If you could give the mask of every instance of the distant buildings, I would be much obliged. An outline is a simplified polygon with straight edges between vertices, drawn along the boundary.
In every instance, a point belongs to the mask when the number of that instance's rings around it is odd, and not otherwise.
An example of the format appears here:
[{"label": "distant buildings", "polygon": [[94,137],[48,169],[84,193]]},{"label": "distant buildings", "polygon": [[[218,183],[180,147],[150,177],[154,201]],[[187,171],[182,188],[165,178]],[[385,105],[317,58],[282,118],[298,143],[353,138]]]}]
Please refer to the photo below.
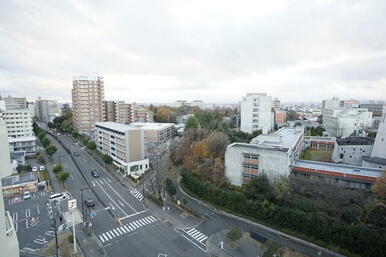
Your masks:
[{"label": "distant buildings", "polygon": [[359,102],[358,100],[350,99],[348,100],[340,100],[339,103],[339,107],[348,108],[358,108],[359,106]]},{"label": "distant buildings", "polygon": [[286,111],[282,110],[275,110],[275,123],[278,124],[282,124],[286,123],[287,118]]},{"label": "distant buildings", "polygon": [[303,136],[304,134],[303,127],[299,126],[294,128],[283,128],[274,133],[266,135],[261,135],[255,138],[249,143],[233,143],[227,146],[225,157],[225,176],[229,179],[231,184],[240,186],[244,183],[248,183],[252,178],[256,177],[260,174],[265,173],[270,180],[275,180],[283,176],[289,176],[291,169],[291,164],[298,158],[303,147]]},{"label": "distant buildings", "polygon": [[128,174],[137,177],[149,169],[149,160],[145,158],[145,141],[144,130],[141,128],[134,127],[124,124],[112,122],[97,122],[95,125],[94,139],[98,150],[103,153],[107,154],[112,157],[115,165],[122,169]]},{"label": "distant buildings", "polygon": [[153,122],[153,113],[145,107],[138,105],[134,104],[130,104],[123,101],[104,101],[104,121],[109,121],[127,124],[134,122],[141,122],[145,123],[149,122]]},{"label": "distant buildings", "polygon": [[326,131],[330,136],[341,137],[347,137],[353,135],[363,135],[363,132],[372,125],[372,113],[366,109],[362,108],[342,108],[325,108],[323,116],[323,125]]},{"label": "distant buildings", "polygon": [[279,110],[281,107],[280,100],[278,98],[274,98],[273,102],[272,103],[272,108],[275,110]]},{"label": "distant buildings", "polygon": [[27,109],[28,107],[26,97],[15,97],[7,96],[9,97],[4,97],[3,99],[5,103],[6,107],[6,109]]},{"label": "distant buildings", "polygon": [[325,123],[325,110],[328,109],[335,109],[340,107],[340,102],[338,98],[336,97],[331,98],[333,99],[323,100],[322,103],[322,109],[323,123]]},{"label": "distant buildings", "polygon": [[271,130],[273,126],[272,103],[272,97],[267,95],[266,93],[249,93],[243,97],[240,104],[241,122],[240,127],[241,131],[248,133],[252,133],[253,131],[260,130],[265,134],[267,134]]},{"label": "distant buildings", "polygon": [[1,116],[2,114],[3,119],[6,123],[8,134],[8,136],[13,138],[26,137],[30,137],[34,135],[33,133],[32,126],[32,119],[30,111],[27,109],[7,109],[7,110],[1,113],[0,114]]},{"label": "distant buildings", "polygon": [[73,79],[72,97],[72,101],[73,121],[75,128],[80,132],[88,132],[92,130],[93,125],[97,122],[103,121],[103,117],[104,85],[103,77],[89,78],[86,76],[78,76]]},{"label": "distant buildings", "polygon": [[191,117],[195,115],[193,114],[187,114],[183,115],[180,115],[176,117],[176,123],[179,124],[186,124],[187,120]]},{"label": "distant buildings", "polygon": [[146,144],[153,143],[157,144],[160,143],[164,142],[171,139],[175,137],[177,132],[176,131],[175,124],[173,123],[131,123],[129,126],[133,128],[139,128],[143,129],[144,133],[145,141]]},{"label": "distant buildings", "polygon": [[38,120],[47,124],[50,122],[53,122],[53,119],[61,115],[61,111],[58,102],[55,100],[42,100],[39,98],[35,103],[35,113],[38,118]]},{"label": "distant buildings", "polygon": [[206,108],[205,107],[205,102],[201,100],[194,100],[191,102],[189,102],[185,100],[176,100],[178,101],[174,102],[173,107],[180,108],[178,107],[189,106],[195,107],[194,106],[201,108],[202,109]]}]

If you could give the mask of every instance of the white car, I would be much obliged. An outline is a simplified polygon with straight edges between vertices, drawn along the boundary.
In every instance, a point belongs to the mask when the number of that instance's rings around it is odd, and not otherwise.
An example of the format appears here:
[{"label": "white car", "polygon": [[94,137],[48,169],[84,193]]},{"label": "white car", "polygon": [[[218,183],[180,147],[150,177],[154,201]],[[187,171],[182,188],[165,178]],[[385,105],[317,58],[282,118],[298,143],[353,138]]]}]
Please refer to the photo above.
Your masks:
[{"label": "white car", "polygon": [[38,171],[38,169],[35,165],[32,169],[33,173],[34,172]]},{"label": "white car", "polygon": [[41,166],[40,166],[39,170],[42,171],[46,170],[45,169],[45,166],[43,165]]},{"label": "white car", "polygon": [[23,197],[24,200],[30,199],[31,197],[31,195],[29,191],[25,191]]}]

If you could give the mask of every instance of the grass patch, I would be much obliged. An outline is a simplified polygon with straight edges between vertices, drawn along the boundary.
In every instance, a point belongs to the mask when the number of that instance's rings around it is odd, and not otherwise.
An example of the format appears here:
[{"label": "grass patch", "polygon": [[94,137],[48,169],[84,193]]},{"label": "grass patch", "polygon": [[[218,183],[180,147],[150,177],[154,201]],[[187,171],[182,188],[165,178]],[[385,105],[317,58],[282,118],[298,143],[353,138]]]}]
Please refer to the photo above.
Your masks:
[{"label": "grass patch", "polygon": [[38,173],[39,181],[49,181],[49,175],[47,170],[43,170],[45,171],[39,171]]},{"label": "grass patch", "polygon": [[311,150],[309,147],[302,152],[300,159],[313,161],[326,162],[332,162],[331,157],[332,159],[332,151],[324,150]]}]

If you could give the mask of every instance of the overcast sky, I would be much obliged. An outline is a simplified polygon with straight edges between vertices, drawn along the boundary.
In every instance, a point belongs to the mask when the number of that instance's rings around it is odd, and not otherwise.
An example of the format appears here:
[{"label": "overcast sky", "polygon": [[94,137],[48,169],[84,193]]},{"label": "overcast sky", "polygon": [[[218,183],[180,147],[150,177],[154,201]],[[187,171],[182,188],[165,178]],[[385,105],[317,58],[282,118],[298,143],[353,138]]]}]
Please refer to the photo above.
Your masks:
[{"label": "overcast sky", "polygon": [[154,0],[118,1],[94,0],[84,1],[56,0],[34,1],[2,0],[0,8],[0,92],[4,95],[25,96],[32,100],[38,96],[61,101],[71,101],[72,75],[87,75],[98,74],[105,79],[105,95],[107,100],[126,100],[130,102],[172,102],[178,99],[201,99],[207,102],[236,102],[248,92],[265,92],[284,101],[318,101],[335,96],[342,98],[373,99],[386,99],[386,1],[305,0],[301,1],[281,0],[270,1],[264,0],[229,1],[225,0]]}]

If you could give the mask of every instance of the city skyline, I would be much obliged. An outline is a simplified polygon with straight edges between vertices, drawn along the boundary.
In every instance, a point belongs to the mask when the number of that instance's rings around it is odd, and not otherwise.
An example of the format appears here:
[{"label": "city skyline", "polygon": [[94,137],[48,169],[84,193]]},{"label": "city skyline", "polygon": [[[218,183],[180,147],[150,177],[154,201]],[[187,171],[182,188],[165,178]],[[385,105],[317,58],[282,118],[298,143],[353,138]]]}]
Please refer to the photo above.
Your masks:
[{"label": "city skyline", "polygon": [[180,99],[199,99],[213,103],[234,103],[247,92],[265,92],[286,102],[304,101],[319,102],[332,97],[381,100],[386,99],[384,66],[386,61],[386,33],[384,11],[386,4],[378,1],[357,2],[353,1],[319,1],[281,1],[273,3],[244,1],[235,6],[230,2],[203,2],[185,3],[170,1],[157,4],[145,2],[136,3],[118,2],[113,7],[108,3],[91,1],[54,3],[5,1],[0,12],[2,17],[0,42],[1,52],[0,92],[4,95],[27,95],[35,98],[56,99],[62,102],[69,102],[73,76],[97,74],[105,78],[106,98],[145,103],[165,103]]}]

